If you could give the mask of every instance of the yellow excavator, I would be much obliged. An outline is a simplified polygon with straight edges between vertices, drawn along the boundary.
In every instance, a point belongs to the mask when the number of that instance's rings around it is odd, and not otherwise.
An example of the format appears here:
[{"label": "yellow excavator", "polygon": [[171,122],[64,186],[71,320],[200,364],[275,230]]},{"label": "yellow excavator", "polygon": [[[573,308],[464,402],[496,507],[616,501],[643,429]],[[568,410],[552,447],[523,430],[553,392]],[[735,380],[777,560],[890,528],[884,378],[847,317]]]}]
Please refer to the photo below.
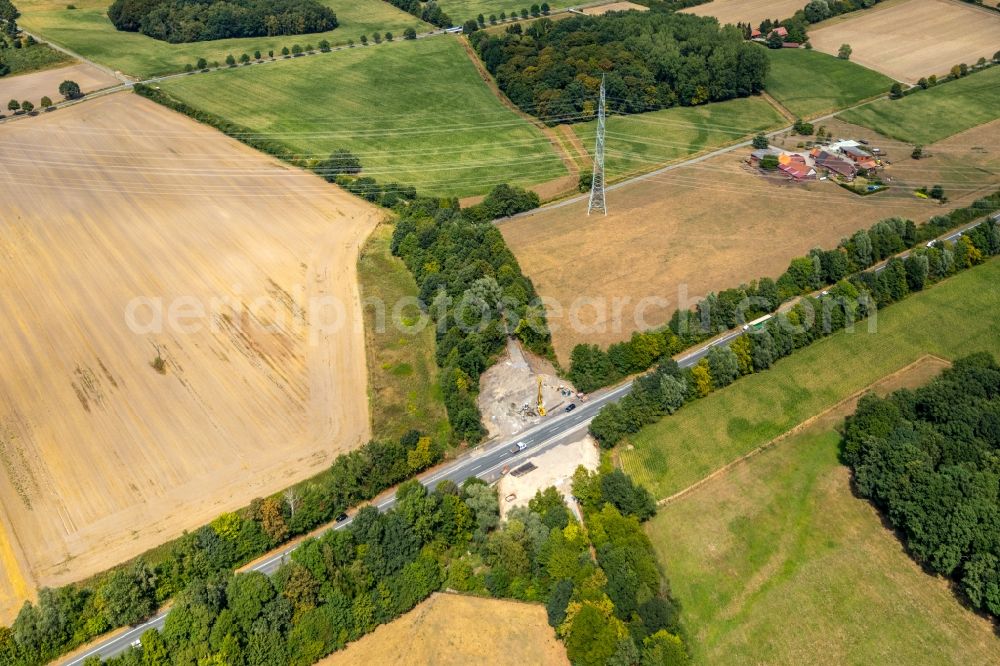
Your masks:
[{"label": "yellow excavator", "polygon": [[543,401],[542,384],[543,381],[540,375],[537,378],[538,391],[537,396],[537,411],[540,416],[545,416],[546,412]]}]

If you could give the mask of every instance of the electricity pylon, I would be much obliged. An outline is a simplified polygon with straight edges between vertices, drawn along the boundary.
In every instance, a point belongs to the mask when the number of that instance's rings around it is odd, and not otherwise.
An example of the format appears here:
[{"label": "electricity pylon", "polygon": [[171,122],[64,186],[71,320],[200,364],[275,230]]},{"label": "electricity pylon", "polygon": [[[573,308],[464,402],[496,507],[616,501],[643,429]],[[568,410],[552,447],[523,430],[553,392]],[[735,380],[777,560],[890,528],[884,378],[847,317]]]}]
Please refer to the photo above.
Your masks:
[{"label": "electricity pylon", "polygon": [[604,77],[602,77],[599,100],[597,134],[592,179],[592,184],[588,208],[588,217],[592,211],[597,210],[607,214],[605,195],[605,176],[604,167],[605,145],[605,90]]}]

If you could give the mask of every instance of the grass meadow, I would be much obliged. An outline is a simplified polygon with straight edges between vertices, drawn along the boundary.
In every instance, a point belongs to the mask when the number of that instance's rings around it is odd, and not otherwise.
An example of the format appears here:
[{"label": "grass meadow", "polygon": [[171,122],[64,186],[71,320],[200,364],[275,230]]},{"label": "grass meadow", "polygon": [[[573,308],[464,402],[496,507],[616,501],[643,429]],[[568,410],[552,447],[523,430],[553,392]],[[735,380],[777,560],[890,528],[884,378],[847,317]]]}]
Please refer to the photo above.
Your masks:
[{"label": "grass meadow", "polygon": [[985,349],[1000,355],[1000,319],[995,315],[1000,307],[1000,261],[995,259],[878,312],[876,332],[869,332],[868,322],[861,322],[854,332],[843,331],[783,358],[769,371],[744,377],[734,384],[684,407],[675,415],[643,429],[618,449],[624,469],[649,488],[657,498],[670,496],[875,381],[928,353],[948,359]]},{"label": "grass meadow", "polygon": [[[608,179],[616,179],[652,170],[665,164],[689,157],[703,151],[741,141],[760,131],[781,127],[787,122],[767,101],[759,97],[749,97],[691,107],[679,107],[628,116],[610,116],[606,122],[606,171]],[[573,125],[573,129],[588,152],[593,153],[596,137],[596,121]]]},{"label": "grass meadow", "polygon": [[995,66],[986,70],[918,92],[898,100],[880,100],[839,115],[844,121],[868,127],[889,137],[915,144],[929,144],[981,124],[1000,118],[1000,67]]},{"label": "grass meadow", "polygon": [[850,106],[868,98],[887,93],[893,82],[889,77],[856,64],[814,50],[796,49],[767,50],[771,65],[765,84],[766,91],[795,115],[807,119]]},{"label": "grass meadow", "polygon": [[[501,12],[506,12],[507,16],[520,15],[521,9],[530,9],[532,4],[541,4],[541,0],[440,0],[439,5],[452,21],[453,25],[462,25],[466,20],[475,19],[481,12],[487,20],[491,14],[499,16]],[[561,9],[575,4],[566,0],[547,0],[551,10]]]},{"label": "grass meadow", "polygon": [[26,30],[65,47],[85,57],[137,78],[144,78],[182,71],[185,65],[203,57],[210,63],[214,61],[224,62],[226,55],[231,54],[238,58],[244,52],[252,55],[254,50],[279,52],[283,46],[316,44],[324,38],[334,45],[347,43],[348,38],[359,42],[360,35],[389,31],[400,37],[407,26],[422,32],[432,27],[381,0],[320,0],[335,11],[340,25],[333,31],[304,35],[229,39],[179,44],[172,44],[135,33],[118,31],[105,15],[111,0],[76,0],[74,10],[67,9],[67,3],[59,0],[18,0],[17,5],[22,14],[19,22]]},{"label": "grass meadow", "polygon": [[0,58],[10,69],[10,73],[6,76],[13,76],[62,66],[72,61],[71,57],[44,44],[36,44],[30,47],[23,47],[18,49],[8,48],[0,52]]},{"label": "grass meadow", "polygon": [[566,175],[566,167],[538,129],[502,105],[480,78],[458,41],[443,37],[372,46],[256,67],[244,67],[166,81],[161,86],[174,97],[286,144],[301,155],[321,160],[336,148],[347,148],[359,156],[365,173],[381,182],[393,181],[415,186],[420,193],[441,196],[468,196],[484,194],[497,183],[529,185]]},{"label": "grass meadow", "polygon": [[660,562],[670,577],[673,595],[680,601],[695,664],[972,664],[996,663],[1000,644],[989,622],[962,606],[944,579],[928,576],[911,560],[892,531],[883,526],[874,507],[851,493],[848,469],[837,460],[838,434],[830,422],[798,433],[661,508],[647,528]]},{"label": "grass meadow", "polygon": [[[447,440],[449,425],[438,382],[438,369],[435,362],[434,327],[428,326],[414,336],[400,331],[393,323],[393,306],[402,299],[417,297],[419,290],[412,276],[399,258],[392,256],[389,246],[392,232],[392,226],[380,225],[364,245],[358,263],[358,270],[365,315],[366,348],[368,357],[369,405],[372,416],[372,434],[374,439],[397,439],[412,428]],[[400,311],[400,319],[404,325],[412,325],[421,313],[414,307]],[[386,303],[384,325],[379,326],[379,311],[368,303]]]}]

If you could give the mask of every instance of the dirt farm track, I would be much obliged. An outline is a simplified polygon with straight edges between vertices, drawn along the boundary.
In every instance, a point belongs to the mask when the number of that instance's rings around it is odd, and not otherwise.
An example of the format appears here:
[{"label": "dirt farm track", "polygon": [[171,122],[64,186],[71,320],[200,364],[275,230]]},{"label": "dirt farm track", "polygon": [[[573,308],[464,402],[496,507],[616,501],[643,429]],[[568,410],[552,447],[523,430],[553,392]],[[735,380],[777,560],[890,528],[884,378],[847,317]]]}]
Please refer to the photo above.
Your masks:
[{"label": "dirt farm track", "polygon": [[[5,347],[0,363],[0,621],[8,623],[30,587],[58,585],[93,574],[322,469],[339,452],[361,444],[369,435],[364,344],[356,274],[358,248],[377,223],[381,212],[311,175],[289,168],[210,129],[125,92],[0,127],[0,211],[0,339]],[[152,367],[158,355],[165,361],[164,373]],[[319,312],[311,304],[338,303]]]}]

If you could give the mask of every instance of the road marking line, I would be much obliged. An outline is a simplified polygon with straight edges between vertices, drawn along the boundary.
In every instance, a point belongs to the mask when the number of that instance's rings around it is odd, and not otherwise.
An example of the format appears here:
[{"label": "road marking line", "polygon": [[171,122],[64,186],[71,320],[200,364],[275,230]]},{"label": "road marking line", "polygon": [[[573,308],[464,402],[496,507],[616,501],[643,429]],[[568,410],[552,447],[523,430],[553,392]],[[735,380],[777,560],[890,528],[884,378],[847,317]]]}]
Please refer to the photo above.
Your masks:
[{"label": "road marking line", "polygon": [[[571,434],[585,427],[589,426],[589,423],[582,423],[571,428],[561,432],[528,449],[508,460],[504,460],[481,473],[487,474],[498,468],[512,463],[516,461],[525,459],[532,456],[538,455],[540,449],[548,446],[554,441]],[[474,476],[481,476],[481,474],[477,474]]]}]

